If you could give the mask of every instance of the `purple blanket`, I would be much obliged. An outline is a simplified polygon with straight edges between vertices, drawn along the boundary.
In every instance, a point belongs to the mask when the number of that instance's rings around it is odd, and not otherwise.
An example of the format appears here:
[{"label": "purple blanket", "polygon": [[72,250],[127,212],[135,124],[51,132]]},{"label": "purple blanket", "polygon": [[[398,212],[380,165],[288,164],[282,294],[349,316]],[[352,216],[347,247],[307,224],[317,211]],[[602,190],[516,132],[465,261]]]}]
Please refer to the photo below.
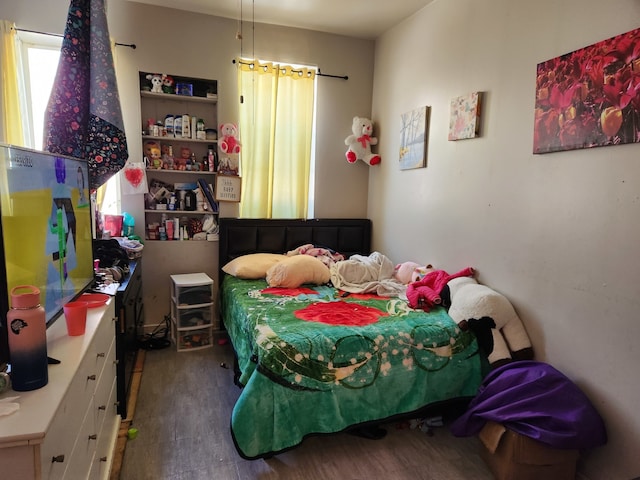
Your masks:
[{"label": "purple blanket", "polygon": [[518,433],[537,440],[554,448],[567,449],[590,448],[606,444],[607,436],[603,420],[584,393],[564,375],[548,364],[534,361],[518,361],[500,367],[488,374],[479,388],[478,394],[471,402],[466,412],[452,423],[451,432],[457,436],[469,436],[477,434],[489,420],[497,422]]}]

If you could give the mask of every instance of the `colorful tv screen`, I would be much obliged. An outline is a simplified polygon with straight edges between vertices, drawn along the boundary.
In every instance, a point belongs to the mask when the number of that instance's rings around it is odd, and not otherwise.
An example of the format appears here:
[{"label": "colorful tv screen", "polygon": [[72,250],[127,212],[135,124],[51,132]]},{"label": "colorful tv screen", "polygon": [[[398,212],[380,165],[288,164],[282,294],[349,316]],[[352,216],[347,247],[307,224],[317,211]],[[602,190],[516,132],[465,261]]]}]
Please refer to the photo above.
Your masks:
[{"label": "colorful tv screen", "polygon": [[0,144],[0,201],[2,241],[6,286],[0,293],[2,308],[2,325],[6,327],[6,312],[10,305],[10,292],[15,286],[32,285],[40,289],[40,300],[46,312],[46,319],[48,324],[58,317],[64,304],[71,300],[87,288],[93,280],[92,227],[92,211],[89,194],[87,161],[83,160]]}]

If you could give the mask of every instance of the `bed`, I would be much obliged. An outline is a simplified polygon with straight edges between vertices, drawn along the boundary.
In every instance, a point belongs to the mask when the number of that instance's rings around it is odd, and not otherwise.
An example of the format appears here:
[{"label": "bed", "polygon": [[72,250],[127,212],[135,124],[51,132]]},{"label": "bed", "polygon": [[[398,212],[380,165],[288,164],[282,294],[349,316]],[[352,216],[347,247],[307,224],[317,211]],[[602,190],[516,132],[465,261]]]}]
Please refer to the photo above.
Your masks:
[{"label": "bed", "polygon": [[[429,407],[474,397],[482,380],[482,361],[474,334],[460,331],[442,307],[436,307],[427,312],[411,309],[406,301],[396,297],[381,297],[374,294],[345,293],[328,284],[304,284],[296,288],[270,288],[264,278],[244,279],[221,272],[220,301],[221,317],[236,354],[237,381],[242,391],[232,411],[231,431],[238,453],[245,459],[268,457],[298,445],[309,435],[334,433],[414,415]],[[367,219],[270,220],[220,218],[220,265],[256,253],[282,254],[308,244],[337,251],[346,257],[370,254],[371,222]]]}]

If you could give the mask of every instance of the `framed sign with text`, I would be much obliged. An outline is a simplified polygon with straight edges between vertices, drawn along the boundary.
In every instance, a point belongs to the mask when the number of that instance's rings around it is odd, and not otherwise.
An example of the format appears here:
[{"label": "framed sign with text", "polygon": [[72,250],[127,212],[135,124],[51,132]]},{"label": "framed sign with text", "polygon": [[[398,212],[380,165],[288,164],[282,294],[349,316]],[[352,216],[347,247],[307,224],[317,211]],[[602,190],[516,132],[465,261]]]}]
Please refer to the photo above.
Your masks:
[{"label": "framed sign with text", "polygon": [[216,201],[235,202],[240,202],[241,198],[241,176],[218,175],[216,176],[215,189]]}]

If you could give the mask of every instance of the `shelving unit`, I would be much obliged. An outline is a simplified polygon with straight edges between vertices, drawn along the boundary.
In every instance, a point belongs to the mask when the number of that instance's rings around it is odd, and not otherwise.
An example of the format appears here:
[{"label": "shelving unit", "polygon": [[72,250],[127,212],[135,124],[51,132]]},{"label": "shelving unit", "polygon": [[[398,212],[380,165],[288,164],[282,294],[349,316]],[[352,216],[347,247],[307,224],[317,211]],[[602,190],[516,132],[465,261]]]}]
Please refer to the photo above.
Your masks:
[{"label": "shelving unit", "polygon": [[[211,213],[216,226],[219,215],[217,209],[197,210],[185,210],[157,209],[157,202],[145,194],[142,209],[145,223],[145,267],[143,272],[145,315],[146,322],[141,333],[149,333],[164,325],[164,319],[171,316],[172,303],[165,293],[170,275],[202,272],[214,280],[213,293],[215,299],[218,271],[218,244],[216,234],[188,236],[188,241],[174,241],[160,241],[159,228],[164,219],[177,221],[180,227],[196,227],[210,223]],[[161,151],[164,146],[172,145],[173,157],[180,157],[181,148],[187,147],[195,154],[196,160],[201,162],[211,144],[215,153],[219,155],[217,138],[211,138],[212,131],[205,140],[162,135],[163,131],[149,131],[149,119],[164,121],[167,115],[189,115],[204,120],[204,129],[218,129],[218,82],[214,80],[175,75],[167,72],[174,79],[174,86],[181,83],[192,85],[192,96],[151,92],[151,84],[146,77],[150,72],[139,72],[140,102],[140,124],[142,133],[139,140],[144,149],[145,142],[156,141]],[[215,189],[217,174],[208,169],[195,171],[148,168],[146,172],[150,193],[159,185],[166,185],[171,190],[176,191],[176,184],[196,184],[199,178]],[[204,327],[204,332],[211,336],[211,327]],[[212,317],[212,323],[219,322]],[[148,226],[158,225],[157,229]]]},{"label": "shelving unit", "polygon": [[207,275],[203,273],[192,273],[190,274],[171,275],[171,324],[172,338],[178,352],[190,351],[209,348],[213,345],[213,327],[217,328],[215,324],[213,293],[213,280]]},{"label": "shelving unit", "polygon": [[[217,80],[170,75],[174,81],[174,89],[179,83],[191,85],[193,96],[175,94],[151,92],[151,84],[147,78],[148,72],[139,72],[142,128],[143,133],[141,137],[147,165],[153,167],[159,162],[161,168],[147,168],[149,193],[145,195],[145,237],[147,241],[154,242],[166,238],[160,233],[167,227],[162,220],[179,218],[179,228],[187,231],[188,239],[193,239],[198,226],[204,215],[213,214],[217,225],[219,209],[215,201],[213,206],[207,200],[203,191],[196,205],[186,205],[179,200],[192,191],[199,191],[198,179],[203,179],[205,184],[209,186],[211,197],[215,198],[215,172],[208,167],[202,167],[207,159],[209,146],[217,158],[217,138],[200,139],[190,126],[190,137],[185,137],[171,133],[171,129],[164,129],[166,116],[181,117],[183,115],[203,121],[205,129],[217,130]],[[172,210],[162,203],[168,201],[169,193],[174,193],[176,200],[176,209]],[[156,146],[161,155],[159,160],[151,156],[150,153]],[[195,239],[207,241],[206,235],[196,235]],[[184,150],[189,160],[188,165],[182,154]],[[153,123],[159,123],[163,126],[151,128]],[[157,195],[162,190],[166,195]],[[193,157],[195,164],[190,163]]]}]

